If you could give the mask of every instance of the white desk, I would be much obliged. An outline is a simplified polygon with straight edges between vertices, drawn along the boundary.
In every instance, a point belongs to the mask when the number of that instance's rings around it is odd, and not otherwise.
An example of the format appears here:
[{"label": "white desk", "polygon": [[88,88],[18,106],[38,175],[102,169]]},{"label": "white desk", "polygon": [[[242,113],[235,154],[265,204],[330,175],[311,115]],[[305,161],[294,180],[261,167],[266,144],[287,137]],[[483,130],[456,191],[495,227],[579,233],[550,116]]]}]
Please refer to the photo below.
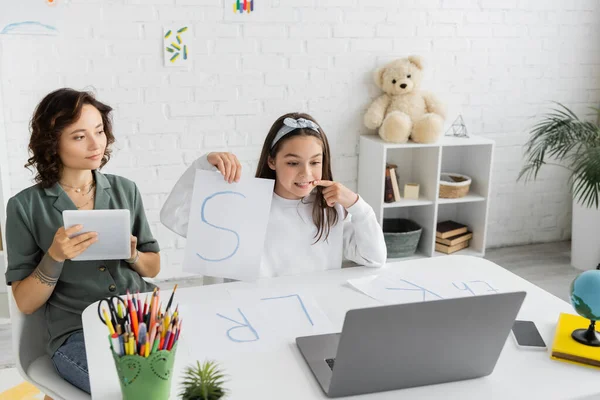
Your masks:
[{"label": "white desk", "polygon": [[[485,378],[351,397],[354,398],[380,400],[387,399],[518,399],[525,398],[572,399],[600,395],[598,384],[600,372],[593,369],[550,360],[548,352],[517,349],[509,336],[493,373]],[[195,343],[193,333],[202,328],[203,323],[189,313],[193,310],[189,308],[182,315],[184,326],[176,360],[171,399],[177,398],[182,368],[191,363],[215,357],[228,376],[229,399],[326,399],[292,339],[286,347],[258,353],[241,352],[222,358],[211,354],[211,343]],[[378,302],[352,288],[345,282],[349,279],[378,274],[379,269],[357,267],[298,276],[291,276],[260,280],[254,283],[239,282],[178,290],[176,296],[179,304],[217,304],[228,299],[227,288],[283,288],[310,294],[316,299],[337,330],[341,330],[345,313],[349,309],[376,306]],[[461,275],[479,274],[502,292],[524,290],[527,295],[518,317],[534,321],[547,344],[551,345],[559,312],[574,312],[569,304],[487,260],[466,256],[450,256],[394,263],[385,267],[401,271],[420,271],[422,278],[432,280],[451,271],[461,280]],[[108,348],[106,327],[97,318],[97,304],[93,303],[82,313],[93,399],[121,399],[115,367]]]}]

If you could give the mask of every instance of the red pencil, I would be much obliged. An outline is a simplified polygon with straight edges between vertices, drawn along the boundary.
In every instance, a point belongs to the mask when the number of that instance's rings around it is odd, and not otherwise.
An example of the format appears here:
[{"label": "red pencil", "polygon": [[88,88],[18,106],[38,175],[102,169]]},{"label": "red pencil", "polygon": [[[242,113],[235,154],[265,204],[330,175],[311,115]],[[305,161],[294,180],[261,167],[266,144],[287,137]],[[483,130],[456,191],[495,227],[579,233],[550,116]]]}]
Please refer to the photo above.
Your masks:
[{"label": "red pencil", "polygon": [[165,341],[165,337],[161,335],[161,337],[158,348],[159,351],[163,349],[164,341]]},{"label": "red pencil", "polygon": [[175,339],[176,332],[173,332],[170,337],[169,342],[167,346],[167,350],[171,350],[174,343],[174,339]]},{"label": "red pencil", "polygon": [[127,306],[130,310],[131,308],[131,296],[129,291],[128,288],[126,292]]},{"label": "red pencil", "polygon": [[145,315],[147,314],[148,310],[148,294],[146,294],[145,303],[144,302],[143,314],[145,320]]},{"label": "red pencil", "polygon": [[136,295],[137,301],[137,305],[138,321],[142,321],[143,320],[142,315],[142,307],[139,292],[139,290]]}]

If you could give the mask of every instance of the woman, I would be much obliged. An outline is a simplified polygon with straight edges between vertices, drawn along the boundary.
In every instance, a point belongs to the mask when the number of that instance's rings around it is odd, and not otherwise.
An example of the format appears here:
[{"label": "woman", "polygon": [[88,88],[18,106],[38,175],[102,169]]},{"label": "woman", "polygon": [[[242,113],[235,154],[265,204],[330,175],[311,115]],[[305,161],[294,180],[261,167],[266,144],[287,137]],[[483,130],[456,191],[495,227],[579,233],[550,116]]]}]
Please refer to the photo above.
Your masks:
[{"label": "woman", "polygon": [[[135,183],[118,176],[98,172],[110,160],[110,146],[114,141],[110,116],[112,108],[96,100],[92,94],[68,89],[59,89],[47,95],[36,108],[31,122],[30,157],[25,167],[35,167],[37,184],[22,191],[10,199],[7,206],[6,234],[8,262],[5,281],[10,285],[18,308],[27,315],[43,308],[48,327],[49,339],[47,350],[59,374],[70,383],[89,393],[90,386],[82,327],[81,314],[88,305],[107,296],[124,294],[127,290],[144,292],[151,291],[155,287],[141,278],[156,276],[160,270],[159,245],[153,237],[146,218],[141,197]],[[131,214],[131,259],[123,260],[72,261],[71,259],[84,252],[98,240],[96,233],[91,232],[71,237],[83,228],[78,225],[65,230],[63,226],[62,210],[129,209]]]}]

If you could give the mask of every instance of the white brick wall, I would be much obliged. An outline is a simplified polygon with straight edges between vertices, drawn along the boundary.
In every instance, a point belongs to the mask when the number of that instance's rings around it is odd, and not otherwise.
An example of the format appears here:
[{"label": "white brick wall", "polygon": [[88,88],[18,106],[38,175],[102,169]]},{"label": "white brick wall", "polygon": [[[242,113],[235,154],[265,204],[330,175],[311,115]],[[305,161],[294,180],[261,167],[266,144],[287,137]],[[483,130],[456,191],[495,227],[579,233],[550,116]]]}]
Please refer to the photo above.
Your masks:
[{"label": "white brick wall", "polygon": [[[160,242],[164,260],[162,278],[180,274],[184,242],[159,224],[158,214],[167,194],[183,170],[198,156],[209,150],[229,150],[237,153],[246,168],[255,168],[262,142],[273,120],[286,111],[310,111],[325,129],[333,146],[335,176],[352,188],[356,188],[358,136],[367,132],[361,121],[366,108],[379,91],[371,82],[371,70],[389,60],[415,53],[424,56],[427,64],[424,86],[438,94],[449,106],[449,122],[462,113],[470,132],[497,140],[489,228],[489,246],[559,240],[569,238],[571,206],[564,170],[544,170],[539,181],[525,185],[514,181],[522,164],[521,151],[534,117],[549,108],[551,101],[561,101],[583,115],[589,106],[600,106],[600,3],[596,0],[305,0],[256,0],[256,11],[249,15],[233,15],[230,0],[114,0],[72,0],[66,7],[62,37],[0,36],[0,89],[3,95],[6,142],[12,195],[30,184],[31,175],[22,167],[27,157],[28,121],[35,105],[48,91],[64,85],[95,89],[99,98],[114,107],[116,142],[114,156],[105,171],[129,177],[139,184],[153,229]],[[194,37],[191,52],[193,66],[189,71],[163,68],[161,50],[162,24],[188,22]]]}]

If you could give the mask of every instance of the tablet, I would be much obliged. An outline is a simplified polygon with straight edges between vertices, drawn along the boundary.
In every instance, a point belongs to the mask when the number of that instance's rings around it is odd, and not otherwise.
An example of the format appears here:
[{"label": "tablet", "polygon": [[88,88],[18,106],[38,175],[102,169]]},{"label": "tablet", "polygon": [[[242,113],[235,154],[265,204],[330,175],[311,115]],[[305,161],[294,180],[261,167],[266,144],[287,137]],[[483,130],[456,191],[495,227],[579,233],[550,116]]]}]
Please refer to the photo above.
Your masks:
[{"label": "tablet", "polygon": [[128,259],[131,257],[131,243],[130,239],[131,233],[130,218],[130,214],[129,210],[123,209],[114,209],[110,210],[67,210],[63,211],[63,219],[65,230],[75,225],[82,225],[83,227],[75,236],[88,232],[97,232],[98,236],[98,241],[89,246],[87,250],[72,259],[72,261],[101,260]]}]

